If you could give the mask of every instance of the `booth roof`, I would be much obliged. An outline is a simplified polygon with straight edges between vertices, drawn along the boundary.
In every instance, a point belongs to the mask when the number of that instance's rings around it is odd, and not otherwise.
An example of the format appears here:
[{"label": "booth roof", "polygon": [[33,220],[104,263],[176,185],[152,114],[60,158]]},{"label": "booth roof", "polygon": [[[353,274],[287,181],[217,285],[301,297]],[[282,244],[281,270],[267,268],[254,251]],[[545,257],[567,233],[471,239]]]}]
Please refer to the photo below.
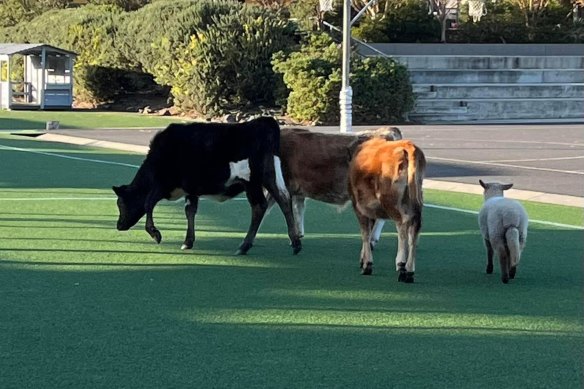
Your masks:
[{"label": "booth roof", "polygon": [[7,55],[20,54],[24,55],[37,54],[41,54],[43,47],[45,48],[48,53],[54,53],[70,55],[76,56],[77,54],[71,51],[55,47],[50,45],[38,43],[37,44],[23,43],[0,43],[0,55]]}]

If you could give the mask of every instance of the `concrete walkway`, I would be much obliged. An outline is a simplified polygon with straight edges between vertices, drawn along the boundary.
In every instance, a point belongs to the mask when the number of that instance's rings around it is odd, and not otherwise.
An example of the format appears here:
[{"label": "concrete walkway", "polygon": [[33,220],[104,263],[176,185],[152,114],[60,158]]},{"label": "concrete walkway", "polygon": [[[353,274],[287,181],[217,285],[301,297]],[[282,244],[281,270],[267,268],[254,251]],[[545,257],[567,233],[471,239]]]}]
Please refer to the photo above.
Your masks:
[{"label": "concrete walkway", "polygon": [[[483,194],[477,179],[488,181],[513,182],[515,187],[508,192],[508,197],[538,202],[574,206],[584,208],[584,125],[557,124],[553,125],[399,125],[404,137],[412,140],[425,151],[428,162],[427,178],[424,182],[424,188],[478,194]],[[37,139],[50,141],[136,152],[146,154],[150,140],[159,129],[97,129],[93,130],[60,130],[42,135]],[[312,130],[330,133],[338,133],[338,127],[308,127]],[[376,128],[373,126],[355,126],[354,131]]]}]

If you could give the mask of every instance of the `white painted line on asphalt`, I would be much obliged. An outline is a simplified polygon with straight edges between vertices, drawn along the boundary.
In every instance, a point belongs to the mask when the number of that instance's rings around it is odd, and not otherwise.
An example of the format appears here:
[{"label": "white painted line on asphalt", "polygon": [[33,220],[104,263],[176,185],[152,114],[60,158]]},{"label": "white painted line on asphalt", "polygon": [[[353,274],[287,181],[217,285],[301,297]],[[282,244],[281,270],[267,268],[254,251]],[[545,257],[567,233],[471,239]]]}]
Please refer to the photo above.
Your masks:
[{"label": "white painted line on asphalt", "polygon": [[102,160],[77,157],[55,153],[45,152],[38,151],[38,150],[22,148],[15,147],[3,145],[0,144],[0,149],[2,149],[14,151],[25,152],[47,156],[81,161],[113,165],[122,166],[136,168],[140,167],[137,165],[129,164],[125,163]]},{"label": "white painted line on asphalt", "polygon": [[[543,145],[552,146],[567,146],[573,148],[584,147],[584,143],[553,142],[547,141],[534,141],[514,140],[510,140],[504,139],[505,140],[490,139],[475,139],[473,138],[467,139],[456,137],[456,141],[459,142],[478,143],[482,145],[486,143],[493,143],[514,144],[512,143],[523,144]],[[430,138],[418,137],[416,138],[411,138],[416,142],[420,142],[429,141],[430,143],[435,142],[446,142],[451,143],[453,138],[444,138],[432,137]],[[467,129],[452,129],[455,131],[467,131]],[[441,128],[440,131],[444,131]],[[506,128],[505,131],[509,131]]]},{"label": "white painted line on asphalt", "polygon": [[488,162],[465,160],[448,158],[434,157],[427,157],[428,160],[433,160],[450,162],[454,162],[468,164],[484,165],[504,167],[510,167],[527,170],[545,171],[558,173],[571,174],[584,175],[584,172],[580,171],[565,170],[545,168],[532,167],[526,166],[505,164],[499,163]]},{"label": "white painted line on asphalt", "polygon": [[479,162],[490,163],[500,163],[505,162],[503,163],[514,162],[537,162],[554,161],[565,160],[584,159],[584,156],[577,156],[573,157],[561,157],[549,158],[527,159],[503,160],[485,160]]}]

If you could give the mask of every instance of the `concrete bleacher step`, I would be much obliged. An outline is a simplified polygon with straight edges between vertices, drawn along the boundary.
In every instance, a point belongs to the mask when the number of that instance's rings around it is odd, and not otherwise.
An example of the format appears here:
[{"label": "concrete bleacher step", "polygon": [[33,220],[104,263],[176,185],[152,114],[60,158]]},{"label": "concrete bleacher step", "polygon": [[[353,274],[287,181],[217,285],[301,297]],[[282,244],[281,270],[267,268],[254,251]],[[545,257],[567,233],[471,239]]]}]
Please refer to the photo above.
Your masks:
[{"label": "concrete bleacher step", "polygon": [[577,121],[584,121],[584,96],[577,98],[567,98],[553,99],[549,98],[539,99],[530,98],[524,99],[467,99],[463,100],[457,99],[417,99],[414,110],[410,114],[410,118],[414,120],[441,121],[455,120],[453,116],[461,120],[480,120],[495,119],[499,120],[510,119],[571,119]]},{"label": "concrete bleacher step", "polygon": [[528,69],[506,70],[482,69],[453,70],[447,69],[431,69],[429,70],[410,70],[410,78],[413,84],[426,84],[437,83],[441,84],[450,83],[460,84],[493,83],[527,83],[531,84],[538,83],[584,83],[584,71],[580,69]]},{"label": "concrete bleacher step", "polygon": [[584,57],[580,56],[491,56],[458,56],[401,56],[394,58],[409,68],[410,71],[415,70],[447,69],[452,70],[472,69],[477,70],[482,69],[501,70],[524,69],[584,69]]},{"label": "concrete bleacher step", "polygon": [[418,99],[465,99],[488,98],[500,98],[504,99],[513,98],[575,98],[584,97],[584,83],[565,83],[555,84],[549,83],[543,84],[539,83],[531,84],[518,84],[502,83],[498,84],[486,83],[480,84],[413,84],[413,90]]}]

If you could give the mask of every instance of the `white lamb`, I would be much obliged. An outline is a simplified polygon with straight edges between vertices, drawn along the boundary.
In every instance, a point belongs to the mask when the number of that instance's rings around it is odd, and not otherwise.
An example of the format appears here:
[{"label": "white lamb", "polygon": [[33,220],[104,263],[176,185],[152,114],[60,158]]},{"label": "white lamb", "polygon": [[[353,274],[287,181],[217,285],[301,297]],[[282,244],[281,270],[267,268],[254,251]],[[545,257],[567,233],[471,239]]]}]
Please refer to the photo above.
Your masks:
[{"label": "white lamb", "polygon": [[480,210],[478,219],[481,232],[487,252],[487,262],[486,273],[491,274],[493,270],[493,254],[495,250],[500,261],[502,283],[508,283],[509,278],[514,279],[516,272],[516,268],[519,263],[521,255],[526,243],[528,224],[528,216],[522,205],[517,201],[503,197],[503,191],[511,188],[514,184],[486,183],[479,179],[480,184],[484,189],[484,204]]}]

